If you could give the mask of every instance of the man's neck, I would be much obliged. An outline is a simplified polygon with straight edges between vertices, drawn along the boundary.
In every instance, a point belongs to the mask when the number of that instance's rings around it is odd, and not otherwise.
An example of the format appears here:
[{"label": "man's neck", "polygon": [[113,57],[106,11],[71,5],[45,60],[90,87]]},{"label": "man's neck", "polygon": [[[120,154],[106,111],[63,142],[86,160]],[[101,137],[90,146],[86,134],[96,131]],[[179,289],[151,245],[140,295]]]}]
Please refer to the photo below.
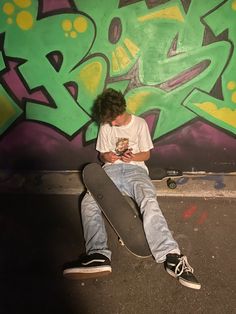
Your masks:
[{"label": "man's neck", "polygon": [[122,125],[126,125],[130,123],[131,119],[132,118],[130,113],[126,112],[123,114],[125,115],[124,118],[124,124]]}]

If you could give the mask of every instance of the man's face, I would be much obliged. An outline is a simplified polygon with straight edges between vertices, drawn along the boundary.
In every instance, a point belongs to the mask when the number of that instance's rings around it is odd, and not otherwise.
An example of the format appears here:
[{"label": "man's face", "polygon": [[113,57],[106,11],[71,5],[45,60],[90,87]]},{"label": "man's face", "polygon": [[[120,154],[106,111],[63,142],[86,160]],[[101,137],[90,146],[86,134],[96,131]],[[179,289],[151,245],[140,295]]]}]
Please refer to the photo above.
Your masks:
[{"label": "man's face", "polygon": [[120,114],[122,115],[118,115],[115,119],[110,122],[110,125],[113,126],[119,126],[117,127],[124,125],[125,125],[126,121],[126,115],[124,114]]}]

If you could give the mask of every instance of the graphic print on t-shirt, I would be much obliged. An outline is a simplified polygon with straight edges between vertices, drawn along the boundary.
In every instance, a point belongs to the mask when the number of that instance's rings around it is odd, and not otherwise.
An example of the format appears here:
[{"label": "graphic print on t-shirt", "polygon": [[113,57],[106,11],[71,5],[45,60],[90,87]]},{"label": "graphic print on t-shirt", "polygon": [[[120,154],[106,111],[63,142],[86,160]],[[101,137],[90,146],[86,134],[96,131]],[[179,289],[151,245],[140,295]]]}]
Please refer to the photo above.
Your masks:
[{"label": "graphic print on t-shirt", "polygon": [[129,139],[127,138],[118,138],[117,142],[116,143],[115,153],[119,156],[121,156],[126,151],[129,149]]}]

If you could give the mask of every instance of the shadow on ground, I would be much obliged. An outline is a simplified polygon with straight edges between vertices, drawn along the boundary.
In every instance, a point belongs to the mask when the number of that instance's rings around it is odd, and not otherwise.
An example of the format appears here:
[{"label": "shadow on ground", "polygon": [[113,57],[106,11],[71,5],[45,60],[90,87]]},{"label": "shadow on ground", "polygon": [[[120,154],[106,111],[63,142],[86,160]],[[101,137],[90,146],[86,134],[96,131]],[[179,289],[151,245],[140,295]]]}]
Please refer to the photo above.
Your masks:
[{"label": "shadow on ground", "polygon": [[82,230],[78,208],[79,198],[75,196],[39,195],[1,195],[0,224],[0,246],[1,250],[0,259],[0,274],[1,314],[47,314],[51,313],[64,314],[108,314],[123,313],[127,314],[186,313],[230,314],[236,312],[234,270],[235,250],[236,200],[228,199],[174,198],[161,198],[159,202],[174,236],[179,243],[181,248],[188,258],[202,284],[202,290],[196,291],[183,287],[164,271],[163,265],[157,265],[152,258],[141,259],[133,256],[123,247],[119,245],[116,237],[109,226],[107,226],[110,246],[113,252],[113,257],[112,261],[113,271],[112,275],[102,278],[85,281],[68,281],[62,277],[62,268],[64,263],[76,259],[84,250]]}]

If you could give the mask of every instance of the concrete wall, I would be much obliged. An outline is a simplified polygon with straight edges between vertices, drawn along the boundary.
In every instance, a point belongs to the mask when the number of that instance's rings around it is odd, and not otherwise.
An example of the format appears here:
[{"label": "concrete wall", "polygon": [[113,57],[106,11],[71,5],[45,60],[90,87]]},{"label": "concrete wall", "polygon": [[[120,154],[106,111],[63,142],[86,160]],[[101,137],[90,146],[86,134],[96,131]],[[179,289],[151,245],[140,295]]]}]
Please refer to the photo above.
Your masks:
[{"label": "concrete wall", "polygon": [[235,142],[236,126],[236,58],[235,54],[236,34],[235,22],[236,18],[236,0],[184,0],[180,1],[90,0],[1,0],[0,5],[0,168],[11,171],[20,169],[37,170],[78,170],[87,162],[96,161],[97,155],[94,149],[98,128],[91,120],[91,107],[94,99],[104,88],[112,87],[125,93],[128,109],[132,113],[145,117],[148,123],[155,146],[149,165],[151,171],[158,167],[176,168],[187,171],[196,171],[231,172],[235,171],[236,146]]}]

